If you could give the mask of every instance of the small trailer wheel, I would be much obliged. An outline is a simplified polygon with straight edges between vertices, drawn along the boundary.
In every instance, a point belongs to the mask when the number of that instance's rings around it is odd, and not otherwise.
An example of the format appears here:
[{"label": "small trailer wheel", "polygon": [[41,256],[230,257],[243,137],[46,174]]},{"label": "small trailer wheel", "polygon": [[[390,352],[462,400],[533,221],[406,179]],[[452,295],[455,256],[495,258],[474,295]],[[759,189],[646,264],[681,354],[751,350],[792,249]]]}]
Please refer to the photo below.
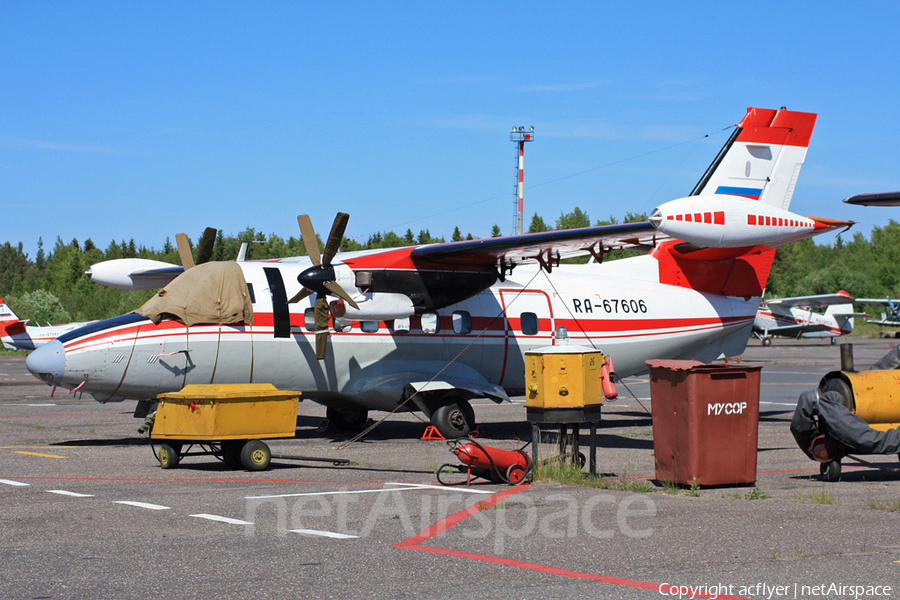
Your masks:
[{"label": "small trailer wheel", "polygon": [[836,482],[840,480],[841,476],[841,463],[837,460],[820,464],[820,474],[823,480],[827,482]]},{"label": "small trailer wheel", "polygon": [[240,454],[242,464],[246,470],[253,471],[260,471],[268,468],[271,458],[271,453],[269,447],[263,442],[259,440],[250,440],[244,444]]},{"label": "small trailer wheel", "polygon": [[163,442],[159,447],[158,452],[158,457],[161,468],[166,469],[175,468],[178,464],[180,460],[180,444],[177,448]]},{"label": "small trailer wheel", "polygon": [[511,464],[507,470],[506,474],[506,478],[509,484],[513,485],[517,485],[521,483],[525,480],[526,474],[525,468],[518,464]]}]

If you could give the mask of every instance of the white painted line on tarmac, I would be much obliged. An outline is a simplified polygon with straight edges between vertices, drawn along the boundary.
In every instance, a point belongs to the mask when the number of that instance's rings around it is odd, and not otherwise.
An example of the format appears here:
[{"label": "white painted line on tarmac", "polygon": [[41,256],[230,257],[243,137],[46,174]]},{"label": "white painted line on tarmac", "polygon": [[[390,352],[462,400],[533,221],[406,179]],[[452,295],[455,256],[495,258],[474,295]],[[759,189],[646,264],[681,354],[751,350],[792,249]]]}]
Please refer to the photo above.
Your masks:
[{"label": "white painted line on tarmac", "polygon": [[391,482],[386,485],[392,485],[407,486],[411,489],[431,489],[449,491],[454,491],[466,493],[481,494],[493,495],[496,491],[475,490],[468,488],[426,484],[397,482]]},{"label": "white painted line on tarmac", "polygon": [[336,539],[358,539],[359,536],[327,531],[307,529],[295,529],[287,531],[302,534],[326,537]]},{"label": "white painted line on tarmac", "polygon": [[61,495],[78,498],[94,497],[94,495],[90,494],[79,493],[65,490],[45,490],[50,493]]},{"label": "white painted line on tarmac", "polygon": [[46,407],[53,406],[57,406],[56,404],[52,403],[42,403],[38,404],[34,403],[36,404],[26,404],[23,406],[32,407],[43,407],[48,406]]},{"label": "white painted line on tarmac", "polygon": [[315,496],[340,495],[347,495],[373,493],[379,493],[395,491],[408,491],[415,488],[403,487],[401,488],[388,488],[376,489],[354,490],[345,490],[318,492],[292,493],[276,495],[272,495],[245,497],[245,499],[268,499],[292,497]]},{"label": "white painted line on tarmac", "polygon": [[194,514],[188,516],[214,521],[237,525],[253,525],[253,523],[241,520],[217,515],[205,514]]},{"label": "white painted line on tarmac", "polygon": [[28,486],[31,484],[10,480],[4,479],[0,479],[0,483],[12,486]]},{"label": "white painted line on tarmac", "polygon": [[762,401],[758,404],[762,405],[785,406],[796,407],[797,403],[782,403],[772,402]]},{"label": "white painted line on tarmac", "polygon": [[152,510],[169,510],[172,508],[166,506],[155,504],[142,502],[132,501],[114,501],[114,503],[142,508]]}]

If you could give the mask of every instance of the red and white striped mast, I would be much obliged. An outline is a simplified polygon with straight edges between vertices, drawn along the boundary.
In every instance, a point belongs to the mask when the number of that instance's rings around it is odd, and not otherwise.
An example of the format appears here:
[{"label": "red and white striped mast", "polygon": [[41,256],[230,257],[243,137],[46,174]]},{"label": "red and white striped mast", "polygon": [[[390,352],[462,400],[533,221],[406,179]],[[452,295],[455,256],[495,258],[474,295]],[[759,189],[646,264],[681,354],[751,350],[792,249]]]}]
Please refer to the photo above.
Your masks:
[{"label": "red and white striped mast", "polygon": [[528,131],[522,126],[516,127],[514,126],[510,134],[510,141],[517,142],[518,146],[517,151],[517,187],[516,210],[516,232],[519,236],[523,233],[524,209],[524,146],[525,142],[531,142],[534,138],[534,126],[530,127]]}]

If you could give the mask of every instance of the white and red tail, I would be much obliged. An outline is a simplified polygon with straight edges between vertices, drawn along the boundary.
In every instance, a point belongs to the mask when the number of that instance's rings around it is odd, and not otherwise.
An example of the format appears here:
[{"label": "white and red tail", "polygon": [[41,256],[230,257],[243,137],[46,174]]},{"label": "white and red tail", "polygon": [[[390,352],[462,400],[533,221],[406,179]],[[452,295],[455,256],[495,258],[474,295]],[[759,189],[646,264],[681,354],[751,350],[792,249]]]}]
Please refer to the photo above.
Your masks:
[{"label": "white and red tail", "polygon": [[756,297],[762,295],[774,258],[776,246],[812,236],[829,225],[814,219],[800,217],[788,211],[801,167],[804,161],[817,114],[751,107],[706,172],[689,197],[668,204],[681,207],[680,214],[666,214],[665,204],[656,219],[668,219],[675,237],[691,242],[693,238],[677,235],[676,230],[688,233],[692,229],[720,223],[723,235],[729,234],[732,248],[721,243],[716,247],[704,247],[701,243],[665,242],[651,252],[659,261],[660,282],[728,296]]},{"label": "white and red tail", "polygon": [[[13,335],[22,333],[26,331],[25,322],[18,318],[9,306],[0,297],[0,337],[8,337]],[[4,346],[11,347],[8,342],[4,339]]]},{"label": "white and red tail", "polygon": [[755,108],[751,107],[736,128],[731,137],[692,192],[691,196],[715,194],[744,197],[788,211],[800,171],[805,159],[811,135],[817,118],[816,114],[791,111]]}]

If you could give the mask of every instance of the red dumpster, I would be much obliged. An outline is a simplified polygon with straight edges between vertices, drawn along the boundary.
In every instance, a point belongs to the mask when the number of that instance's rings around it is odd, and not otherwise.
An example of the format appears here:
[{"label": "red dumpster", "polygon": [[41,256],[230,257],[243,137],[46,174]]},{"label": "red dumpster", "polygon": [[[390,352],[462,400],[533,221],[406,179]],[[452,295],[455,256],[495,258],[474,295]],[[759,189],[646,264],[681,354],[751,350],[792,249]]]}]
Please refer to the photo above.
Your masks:
[{"label": "red dumpster", "polygon": [[657,480],[687,485],[711,485],[754,484],[756,477],[758,431],[760,366],[710,365],[694,361],[670,360],[647,360],[650,371],[650,381],[656,474]]}]

